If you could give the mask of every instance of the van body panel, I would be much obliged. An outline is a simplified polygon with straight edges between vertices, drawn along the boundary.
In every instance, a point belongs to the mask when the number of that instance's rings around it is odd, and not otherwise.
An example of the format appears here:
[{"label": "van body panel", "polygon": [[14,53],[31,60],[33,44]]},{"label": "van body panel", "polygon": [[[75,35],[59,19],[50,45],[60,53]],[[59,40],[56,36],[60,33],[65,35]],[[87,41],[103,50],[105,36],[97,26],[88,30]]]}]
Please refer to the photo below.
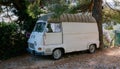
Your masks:
[{"label": "van body panel", "polygon": [[88,44],[92,44],[93,43],[98,45],[99,40],[98,33],[97,24],[95,23],[88,23],[90,24],[86,23],[64,23],[62,24],[63,30],[63,46],[64,44],[66,48],[66,52],[77,51],[83,50],[87,50],[88,48]]},{"label": "van body panel", "polygon": [[45,36],[45,43],[46,47],[48,45],[53,45],[62,44],[62,33],[61,32],[59,33],[46,33]]},{"label": "van body panel", "polygon": [[[28,51],[32,53],[34,52],[35,54],[46,55],[52,55],[53,51],[58,48],[62,48],[64,51],[64,53],[69,53],[69,52],[85,50],[89,49],[89,47],[91,44],[95,44],[98,49],[99,47],[99,35],[98,30],[97,23],[92,23],[92,21],[90,20],[85,20],[87,21],[91,21],[91,23],[83,22],[59,22],[58,23],[59,19],[55,25],[54,23],[56,22],[49,23],[47,21],[39,20],[38,20],[34,29],[37,30],[32,32],[29,39],[28,40]],[[48,24],[52,24],[53,25],[49,25],[49,27],[47,28],[47,26]],[[50,28],[50,30],[51,29],[49,33],[47,29]],[[41,31],[39,28],[39,27],[42,29]],[[57,24],[60,24],[60,26],[58,25]],[[84,20],[85,19],[81,20],[84,21]],[[39,24],[40,22],[41,24],[41,25]],[[54,25],[56,27],[53,27]],[[76,20],[71,20],[74,21]],[[58,30],[55,29],[57,28]],[[53,28],[51,28],[50,27],[51,27]],[[55,30],[52,30],[53,29]]]}]

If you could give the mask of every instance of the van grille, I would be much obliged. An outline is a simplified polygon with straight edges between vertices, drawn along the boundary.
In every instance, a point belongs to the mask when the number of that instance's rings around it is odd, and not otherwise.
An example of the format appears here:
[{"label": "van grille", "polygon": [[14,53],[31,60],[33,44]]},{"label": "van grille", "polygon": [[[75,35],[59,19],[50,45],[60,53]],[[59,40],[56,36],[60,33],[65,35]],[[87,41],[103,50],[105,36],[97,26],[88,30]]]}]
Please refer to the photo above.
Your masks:
[{"label": "van grille", "polygon": [[29,43],[29,48],[35,49],[34,44],[33,43]]}]

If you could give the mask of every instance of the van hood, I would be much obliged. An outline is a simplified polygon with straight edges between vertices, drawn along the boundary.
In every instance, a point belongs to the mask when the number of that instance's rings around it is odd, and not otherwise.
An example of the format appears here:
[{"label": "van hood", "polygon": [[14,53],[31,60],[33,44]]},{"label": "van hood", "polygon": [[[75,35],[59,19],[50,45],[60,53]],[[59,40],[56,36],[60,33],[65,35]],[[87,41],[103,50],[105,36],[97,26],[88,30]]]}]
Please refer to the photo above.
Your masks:
[{"label": "van hood", "polygon": [[32,43],[36,42],[38,46],[39,45],[42,43],[43,35],[43,31],[42,33],[40,32],[32,32],[29,39],[28,38],[28,43]]}]

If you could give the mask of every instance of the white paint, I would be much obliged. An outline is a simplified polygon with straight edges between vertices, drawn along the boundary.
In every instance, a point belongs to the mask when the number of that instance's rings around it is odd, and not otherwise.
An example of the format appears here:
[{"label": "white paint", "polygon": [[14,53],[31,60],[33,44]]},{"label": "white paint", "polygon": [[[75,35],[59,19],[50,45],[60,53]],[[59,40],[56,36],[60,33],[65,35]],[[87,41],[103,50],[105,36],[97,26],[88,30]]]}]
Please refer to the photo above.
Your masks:
[{"label": "white paint", "polygon": [[[96,44],[98,49],[99,45],[99,41],[98,30],[97,23],[88,23],[72,22],[70,23],[66,22],[62,22],[62,27],[63,31],[58,33],[46,33],[45,31],[40,33],[38,32],[33,31],[28,41],[28,44],[31,44],[32,43],[34,47],[34,48],[27,47],[30,48],[28,49],[32,51],[33,50],[37,53],[45,53],[42,55],[52,55],[53,50],[57,48],[63,48],[65,51],[65,53],[76,51],[86,50],[89,49],[89,45],[94,44]],[[40,48],[43,50],[38,50],[38,48]]]}]

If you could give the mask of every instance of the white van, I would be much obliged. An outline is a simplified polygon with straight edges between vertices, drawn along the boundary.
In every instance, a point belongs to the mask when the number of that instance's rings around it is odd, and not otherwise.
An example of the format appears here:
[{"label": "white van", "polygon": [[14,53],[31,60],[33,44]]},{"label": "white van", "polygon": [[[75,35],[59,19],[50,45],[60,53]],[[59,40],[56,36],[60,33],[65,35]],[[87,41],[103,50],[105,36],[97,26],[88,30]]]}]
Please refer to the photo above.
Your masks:
[{"label": "white van", "polygon": [[85,50],[89,50],[90,53],[94,53],[97,47],[98,49],[99,47],[99,37],[97,24],[95,20],[92,16],[81,15],[75,14],[66,14],[62,15],[58,18],[49,18],[46,20],[44,20],[44,17],[38,20],[35,26],[33,31],[32,32],[28,41],[28,51],[33,54],[40,55],[52,55],[54,59],[59,59],[61,58],[63,54],[71,52]]}]

